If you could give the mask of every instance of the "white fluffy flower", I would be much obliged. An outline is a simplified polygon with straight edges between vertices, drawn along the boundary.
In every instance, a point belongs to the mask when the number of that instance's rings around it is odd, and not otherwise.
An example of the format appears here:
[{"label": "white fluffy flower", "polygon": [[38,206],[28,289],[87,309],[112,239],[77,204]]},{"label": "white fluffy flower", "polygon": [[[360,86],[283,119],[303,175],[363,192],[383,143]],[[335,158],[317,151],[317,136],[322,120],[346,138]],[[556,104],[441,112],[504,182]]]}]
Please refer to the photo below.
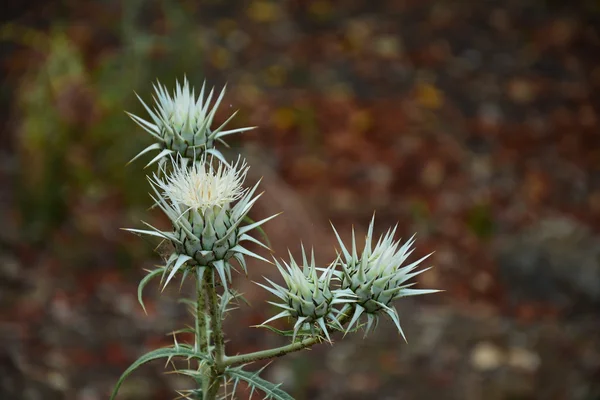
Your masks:
[{"label": "white fluffy flower", "polygon": [[209,208],[222,207],[238,199],[244,194],[245,190],[242,185],[249,167],[243,162],[238,161],[234,166],[229,167],[219,162],[216,170],[211,162],[206,162],[204,157],[200,161],[188,166],[183,162],[173,163],[173,171],[163,180],[155,176],[155,184],[164,191],[164,195],[173,201],[185,205],[190,209],[199,210],[203,212]]},{"label": "white fluffy flower", "polygon": [[154,85],[155,93],[155,108],[151,109],[138,95],[138,98],[151,118],[151,122],[129,113],[128,114],[135,122],[154,137],[158,141],[140,152],[132,161],[146,153],[155,150],[159,151],[158,155],[149,162],[148,166],[158,161],[163,164],[166,156],[178,154],[188,159],[195,159],[206,154],[211,154],[226,164],[223,154],[215,148],[216,140],[225,144],[222,138],[228,135],[253,129],[255,127],[247,127],[228,130],[224,130],[225,126],[230,122],[237,112],[233,113],[225,122],[215,129],[211,127],[217,110],[225,94],[224,87],[211,107],[214,92],[213,88],[205,98],[205,84],[203,84],[198,97],[195,96],[194,89],[190,87],[189,82],[184,78],[183,85],[176,81],[176,88],[171,96],[165,86],[158,83]]}]

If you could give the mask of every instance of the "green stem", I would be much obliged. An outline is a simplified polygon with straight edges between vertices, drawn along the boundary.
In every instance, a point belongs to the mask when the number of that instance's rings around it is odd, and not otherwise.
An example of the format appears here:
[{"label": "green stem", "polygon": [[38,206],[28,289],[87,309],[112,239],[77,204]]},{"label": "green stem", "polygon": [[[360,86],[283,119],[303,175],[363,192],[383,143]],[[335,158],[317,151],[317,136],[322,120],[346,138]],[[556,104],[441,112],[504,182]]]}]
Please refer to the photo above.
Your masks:
[{"label": "green stem", "polygon": [[213,342],[215,349],[215,361],[218,366],[221,363],[224,357],[224,340],[222,326],[222,317],[215,285],[214,271],[210,270],[206,278],[208,285],[208,310],[210,317],[211,325],[211,329],[213,337]]},{"label": "green stem", "polygon": [[292,352],[298,351],[312,346],[320,342],[320,338],[314,338],[305,339],[301,341],[286,345],[281,347],[270,349],[239,355],[229,357],[225,357],[220,367],[223,368],[247,363],[260,360],[273,358],[282,356]]},{"label": "green stem", "polygon": [[[206,292],[205,277],[208,273],[205,268],[196,268],[196,289],[197,303],[195,323],[196,343],[196,350],[201,353],[208,354],[208,339],[207,334],[208,330],[206,314],[206,307],[205,294]],[[202,392],[205,393],[208,389],[210,382],[207,374],[202,374]]]},{"label": "green stem", "polygon": [[204,293],[205,292],[204,283],[204,276],[206,272],[205,269],[197,268],[196,273],[196,288],[197,304],[195,325],[196,335],[196,346],[198,351],[202,353],[206,353],[207,347],[207,339],[206,332],[207,334],[206,313],[206,305]]},{"label": "green stem", "polygon": [[220,376],[224,369],[219,367],[223,363],[224,355],[224,340],[222,326],[222,316],[220,310],[215,284],[214,270],[209,270],[204,279],[206,290],[208,311],[210,318],[211,330],[211,342],[214,347],[214,354],[215,366],[210,369],[209,376],[207,377],[208,383],[206,390],[203,390],[204,396],[204,400],[214,400],[218,393],[220,386]]},{"label": "green stem", "polygon": [[[219,366],[220,370],[225,368],[243,364],[260,360],[278,357],[294,352],[310,347],[321,342],[320,337],[313,337],[304,340],[279,347],[255,352],[228,357],[224,357],[223,361]],[[349,320],[349,316],[353,314],[353,309],[350,309],[339,319],[340,325],[344,325]]]}]

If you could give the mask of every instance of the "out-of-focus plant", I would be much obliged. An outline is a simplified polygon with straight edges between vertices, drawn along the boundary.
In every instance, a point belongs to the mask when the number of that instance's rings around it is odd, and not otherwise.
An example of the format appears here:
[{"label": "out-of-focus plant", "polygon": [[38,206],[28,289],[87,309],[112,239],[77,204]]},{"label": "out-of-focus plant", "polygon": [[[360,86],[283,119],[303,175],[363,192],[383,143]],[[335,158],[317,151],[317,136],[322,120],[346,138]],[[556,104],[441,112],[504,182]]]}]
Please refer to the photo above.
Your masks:
[{"label": "out-of-focus plant", "polygon": [[[152,270],[141,281],[138,288],[138,299],[143,308],[142,291],[152,279],[160,277],[163,288],[176,278],[195,280],[196,298],[184,301],[190,305],[194,319],[194,325],[179,332],[193,333],[194,341],[189,344],[180,343],[175,332],[173,346],[153,350],[139,358],[120,377],[110,399],[115,398],[124,379],[145,362],[163,358],[169,362],[178,357],[188,362],[186,369],[174,367],[174,372],[194,379],[198,388],[180,394],[183,398],[211,400],[221,396],[235,395],[237,385],[243,380],[252,392],[263,391],[264,398],[291,399],[278,385],[262,379],[259,372],[248,371],[243,367],[253,362],[282,356],[324,342],[332,343],[332,332],[338,331],[348,334],[364,326],[360,321],[366,319],[365,335],[375,327],[381,316],[388,316],[404,338],[393,302],[404,297],[438,292],[430,289],[414,289],[410,280],[426,270],[417,268],[426,257],[406,265],[406,261],[412,252],[413,238],[402,244],[394,239],[395,227],[373,244],[374,219],[370,224],[364,249],[359,254],[354,234],[349,250],[335,231],[342,253],[325,267],[318,267],[313,254],[309,259],[303,247],[300,263],[290,256],[290,262],[275,260],[275,264],[285,283],[279,284],[267,279],[267,284],[258,284],[278,298],[278,302],[270,303],[283,310],[260,325],[291,339],[288,345],[246,354],[227,355],[222,322],[233,300],[241,296],[231,288],[232,273],[237,265],[247,273],[246,256],[269,262],[246,247],[246,243],[269,247],[249,234],[277,215],[270,216],[257,222],[250,221],[247,215],[260,196],[255,194],[259,183],[250,188],[244,188],[243,183],[249,167],[239,157],[236,163],[227,163],[215,146],[222,137],[251,128],[226,130],[226,123],[213,128],[213,117],[223,95],[223,90],[213,103],[215,90],[208,91],[203,84],[198,97],[185,79],[182,85],[178,83],[172,95],[159,82],[155,87],[155,108],[144,105],[150,120],[131,114],[132,118],[154,138],[156,142],[143,151],[157,150],[158,154],[148,165],[159,164],[158,171],[149,176],[154,204],[172,221],[169,229],[158,228],[146,223],[147,229],[127,229],[135,233],[149,235],[171,243],[174,249],[164,265]],[[293,329],[286,332],[267,325],[270,321],[285,317],[293,321]]]},{"label": "out-of-focus plant", "polygon": [[[93,55],[87,43],[79,38],[93,35],[89,28],[81,24],[55,19],[46,31],[37,30],[12,22],[0,26],[0,40],[15,43],[29,59],[25,68],[15,68],[9,85],[14,92],[13,112],[18,121],[15,131],[16,163],[16,192],[23,240],[44,241],[68,219],[74,208],[72,203],[81,198],[96,200],[119,193],[128,204],[142,204],[147,184],[139,178],[139,172],[130,168],[123,170],[122,166],[134,149],[150,141],[142,136],[133,137],[127,133],[132,129],[123,121],[123,105],[136,111],[142,110],[132,91],[122,91],[123,86],[136,88],[145,82],[173,71],[201,71],[203,66],[202,47],[203,28],[196,23],[189,2],[162,2],[149,4],[139,0],[121,2],[121,13],[115,13],[103,34],[112,41]],[[160,20],[163,28],[158,29],[140,15]],[[147,62],[154,58],[161,62]]]}]

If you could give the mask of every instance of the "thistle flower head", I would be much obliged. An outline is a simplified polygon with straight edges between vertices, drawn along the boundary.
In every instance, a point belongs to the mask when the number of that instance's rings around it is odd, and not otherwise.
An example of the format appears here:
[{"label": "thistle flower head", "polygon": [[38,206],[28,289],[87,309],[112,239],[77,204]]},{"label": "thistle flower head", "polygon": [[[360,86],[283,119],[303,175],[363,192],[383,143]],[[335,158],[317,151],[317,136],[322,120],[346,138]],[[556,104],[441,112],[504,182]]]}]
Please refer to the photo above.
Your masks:
[{"label": "thistle flower head", "polygon": [[255,127],[248,127],[228,130],[224,130],[225,126],[230,122],[237,112],[233,113],[225,122],[215,129],[212,128],[214,118],[217,110],[225,94],[225,87],[211,106],[214,94],[214,89],[205,97],[205,82],[203,85],[197,98],[194,89],[190,87],[189,83],[185,77],[182,85],[176,81],[176,88],[171,95],[166,87],[159,82],[154,85],[155,93],[155,107],[151,109],[142,99],[138,97],[150,117],[151,121],[145,120],[135,115],[129,113],[129,115],[136,123],[153,136],[156,142],[140,152],[132,161],[149,151],[158,150],[159,154],[151,160],[148,166],[156,162],[164,163],[167,156],[178,154],[183,157],[192,159],[207,154],[211,154],[226,164],[223,154],[215,148],[216,140],[225,143],[222,138],[228,135],[253,129]]},{"label": "thistle flower head", "polygon": [[271,286],[258,284],[279,298],[283,302],[279,303],[268,302],[284,310],[278,314],[264,322],[263,325],[274,320],[284,317],[291,317],[296,319],[293,335],[293,341],[300,330],[303,326],[313,334],[315,333],[315,325],[325,336],[330,341],[327,325],[328,322],[336,324],[337,322],[334,305],[350,302],[353,295],[347,291],[331,291],[330,286],[336,261],[323,270],[319,276],[315,263],[314,252],[311,252],[310,263],[302,246],[302,267],[300,267],[290,253],[290,263],[283,261],[283,266],[279,261],[275,260],[276,265],[284,280],[286,287],[281,286],[266,278]]},{"label": "thistle flower head", "polygon": [[[399,241],[393,241],[396,228],[388,230],[385,235],[380,237],[373,248],[372,244],[374,221],[374,217],[369,227],[364,248],[361,255],[357,255],[357,246],[353,229],[352,236],[352,247],[350,251],[345,247],[334,227],[334,231],[341,247],[343,258],[340,264],[343,270],[336,274],[340,280],[341,290],[348,290],[355,294],[354,313],[346,331],[350,329],[358,320],[363,313],[367,315],[367,333],[378,320],[378,316],[382,312],[386,314],[392,319],[401,335],[406,339],[400,325],[397,311],[391,304],[394,300],[404,297],[438,292],[438,290],[414,289],[410,288],[415,283],[406,283],[412,278],[424,272],[430,268],[415,271],[419,264],[431,255],[431,254],[405,266],[405,262],[413,251],[411,248],[415,242],[414,236],[401,246]],[[349,307],[342,311],[348,311]]]},{"label": "thistle flower head", "polygon": [[186,271],[186,267],[202,267],[215,268],[224,287],[231,278],[231,270],[234,269],[230,262],[233,257],[246,272],[245,255],[267,261],[266,259],[246,249],[241,243],[249,241],[269,249],[266,245],[248,234],[251,230],[260,226],[277,215],[246,225],[242,224],[251,208],[261,195],[254,196],[259,183],[249,190],[242,187],[248,168],[244,162],[239,160],[234,166],[223,165],[219,160],[204,161],[187,166],[181,158],[177,161],[172,158],[170,172],[163,168],[161,177],[155,173],[150,181],[154,193],[152,197],[158,206],[171,220],[173,228],[172,232],[159,230],[148,224],[152,230],[128,229],[131,231],[160,237],[172,241],[175,251],[168,260],[165,273],[169,273],[165,286],[180,269]]},{"label": "thistle flower head", "polygon": [[162,179],[154,175],[154,180],[158,187],[162,189],[165,196],[175,203],[183,205],[190,209],[203,212],[210,208],[217,207],[221,208],[238,199],[244,194],[245,190],[242,185],[249,167],[239,159],[235,166],[229,167],[221,163],[215,168],[212,161],[206,163],[206,157],[202,157],[200,161],[187,166],[185,162],[172,162],[173,169],[171,174]]}]

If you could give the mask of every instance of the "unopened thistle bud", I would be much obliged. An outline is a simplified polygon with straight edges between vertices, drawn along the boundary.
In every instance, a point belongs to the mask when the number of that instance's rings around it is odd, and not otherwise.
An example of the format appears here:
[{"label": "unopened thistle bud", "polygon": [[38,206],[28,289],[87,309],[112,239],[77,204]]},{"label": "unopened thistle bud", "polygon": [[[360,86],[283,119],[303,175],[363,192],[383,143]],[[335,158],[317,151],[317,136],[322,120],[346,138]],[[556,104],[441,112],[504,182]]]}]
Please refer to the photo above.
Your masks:
[{"label": "unopened thistle bud", "polygon": [[333,274],[334,262],[319,275],[315,264],[314,253],[311,253],[310,263],[307,258],[303,247],[302,250],[302,269],[296,262],[290,252],[290,264],[283,261],[283,265],[275,259],[275,264],[283,277],[287,287],[281,286],[266,278],[271,287],[258,283],[258,284],[279,298],[283,303],[268,302],[284,310],[278,314],[264,322],[263,325],[283,317],[293,317],[296,321],[293,334],[293,341],[300,330],[303,326],[314,334],[316,325],[329,341],[330,340],[327,323],[337,324],[336,314],[333,305],[351,302],[353,296],[349,291],[331,290],[330,285]]},{"label": "unopened thistle bud", "polygon": [[[172,241],[175,251],[168,261],[166,270],[169,274],[165,286],[178,271],[187,267],[210,267],[215,268],[224,287],[231,279],[231,258],[236,259],[246,273],[245,255],[268,261],[262,257],[244,248],[240,243],[247,241],[269,248],[247,233],[275,217],[275,215],[248,225],[241,225],[244,219],[261,194],[253,197],[258,185],[249,190],[242,187],[248,168],[245,163],[239,160],[234,166],[227,166],[217,160],[207,162],[204,158],[188,166],[181,158],[177,161],[172,159],[171,172],[162,171],[161,178],[155,173],[150,181],[155,194],[152,198],[171,220],[173,227],[173,232],[161,231],[149,225],[154,230],[142,230],[130,229],[130,231],[157,236]],[[234,206],[230,204],[237,201]]]},{"label": "unopened thistle bud", "polygon": [[[352,236],[352,246],[351,253],[347,250],[334,227],[333,228],[343,253],[343,259],[340,263],[342,270],[336,273],[340,280],[340,286],[342,290],[349,290],[356,296],[352,318],[346,330],[347,333],[363,314],[367,314],[367,323],[366,334],[370,331],[374,322],[377,323],[380,313],[385,313],[392,319],[402,337],[406,340],[405,336],[401,328],[397,311],[392,305],[393,301],[402,297],[433,293],[439,290],[417,289],[410,289],[415,284],[406,282],[430,268],[423,269],[415,272],[420,263],[431,255],[430,254],[408,265],[403,265],[412,252],[411,247],[414,243],[414,236],[399,248],[400,241],[393,241],[396,228],[387,232],[385,236],[381,236],[373,249],[372,245],[374,221],[374,216],[367,233],[365,246],[361,255],[357,255],[357,247],[353,229]],[[341,312],[346,312],[352,308],[347,306]]]},{"label": "unopened thistle bud", "polygon": [[222,153],[215,148],[216,141],[224,143],[223,138],[228,135],[253,129],[255,127],[248,127],[228,130],[224,130],[225,126],[233,119],[237,111],[232,114],[227,120],[216,129],[212,129],[213,120],[225,93],[224,87],[211,108],[211,103],[214,93],[213,88],[205,99],[205,84],[203,84],[199,95],[196,99],[194,90],[185,78],[182,86],[177,82],[172,96],[168,93],[167,88],[158,82],[154,85],[155,93],[155,108],[151,109],[138,95],[139,99],[151,118],[152,122],[143,119],[135,115],[128,113],[131,118],[146,131],[152,135],[156,142],[140,152],[132,161],[146,153],[155,150],[159,151],[158,155],[149,162],[148,166],[158,161],[160,166],[170,155],[193,159],[209,154],[226,163]]}]

